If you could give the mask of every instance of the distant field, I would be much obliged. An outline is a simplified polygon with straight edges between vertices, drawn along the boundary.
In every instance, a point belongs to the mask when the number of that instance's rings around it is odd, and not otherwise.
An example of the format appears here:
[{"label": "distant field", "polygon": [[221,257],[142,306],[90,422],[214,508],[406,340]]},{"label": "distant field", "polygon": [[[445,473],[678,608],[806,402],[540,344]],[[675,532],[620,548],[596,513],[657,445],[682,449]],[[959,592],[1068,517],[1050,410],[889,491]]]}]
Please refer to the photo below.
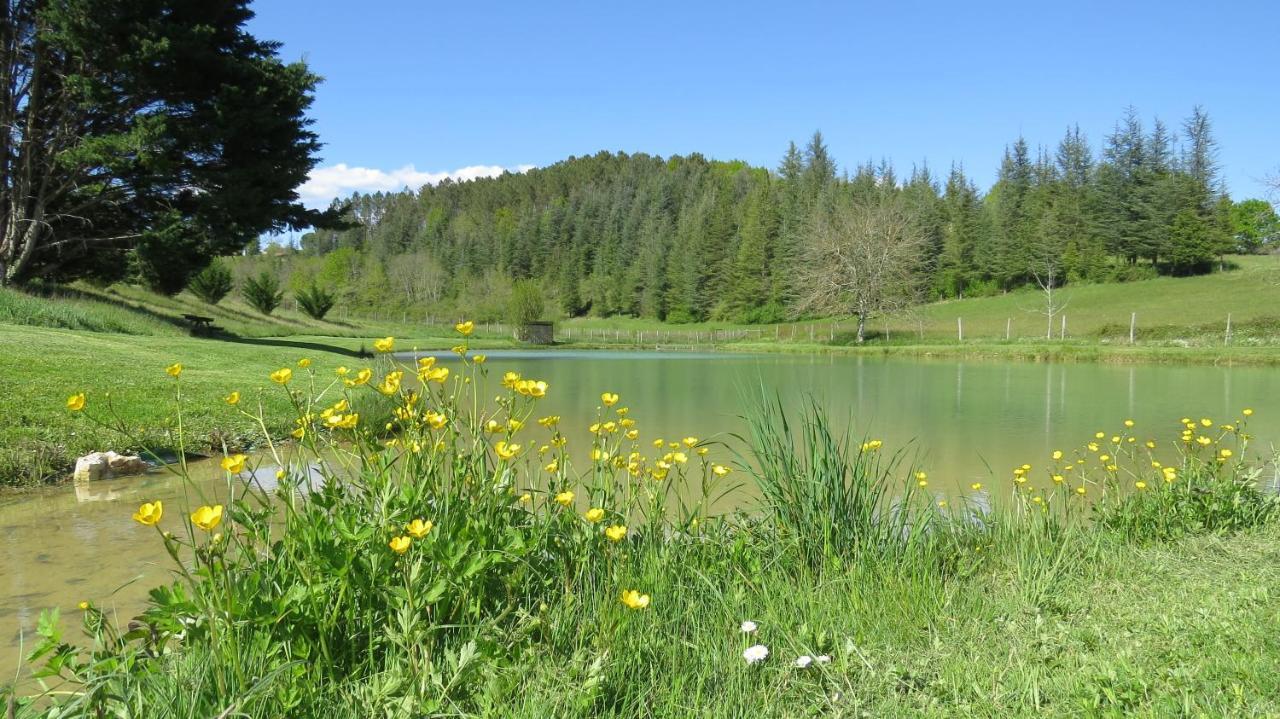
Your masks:
[{"label": "distant field", "polygon": [[[1280,343],[1280,256],[1229,258],[1239,269],[1191,278],[1164,277],[1128,283],[1070,286],[1061,290],[1062,299],[1066,301],[1067,337],[1127,341],[1131,313],[1137,313],[1137,339],[1151,341],[1222,339],[1230,313],[1236,342],[1246,344],[1253,342]],[[1039,292],[1021,291],[996,297],[959,300],[925,305],[915,317],[890,320],[890,340],[895,333],[918,336],[922,325],[926,339],[956,339],[958,317],[963,319],[965,340],[1004,340],[1007,322],[1011,324],[1013,338],[1044,339],[1047,327],[1043,297]],[[1056,339],[1060,330],[1060,320],[1055,317],[1053,331]],[[872,322],[872,328],[880,332],[882,323]]]}]

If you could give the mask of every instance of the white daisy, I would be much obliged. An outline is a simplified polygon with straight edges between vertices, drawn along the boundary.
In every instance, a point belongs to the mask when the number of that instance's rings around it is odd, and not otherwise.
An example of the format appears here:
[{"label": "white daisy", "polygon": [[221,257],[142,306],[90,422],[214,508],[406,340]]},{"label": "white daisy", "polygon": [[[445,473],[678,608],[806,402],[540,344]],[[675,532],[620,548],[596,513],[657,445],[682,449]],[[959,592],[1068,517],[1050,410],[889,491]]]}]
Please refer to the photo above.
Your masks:
[{"label": "white daisy", "polygon": [[769,655],[769,651],[767,647],[763,645],[758,644],[750,647],[743,651],[743,656],[748,664],[754,664],[764,660]]}]

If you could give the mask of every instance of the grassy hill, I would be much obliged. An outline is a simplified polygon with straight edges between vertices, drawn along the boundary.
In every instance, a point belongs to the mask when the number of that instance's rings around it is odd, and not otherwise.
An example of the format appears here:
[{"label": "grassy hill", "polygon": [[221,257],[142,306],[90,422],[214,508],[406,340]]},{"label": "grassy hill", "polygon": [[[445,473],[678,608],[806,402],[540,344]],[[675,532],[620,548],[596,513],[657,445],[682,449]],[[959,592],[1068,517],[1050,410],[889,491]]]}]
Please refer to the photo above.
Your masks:
[{"label": "grassy hill", "polygon": [[[1099,284],[1067,287],[1059,291],[1066,304],[1067,338],[1127,341],[1131,313],[1137,314],[1137,338],[1141,341],[1222,341],[1228,315],[1232,318],[1234,339],[1241,344],[1280,342],[1280,256],[1231,257],[1235,269],[1196,277],[1181,278],[1167,277],[1117,284]],[[918,333],[922,322],[926,339],[956,339],[957,318],[963,318],[966,339],[1005,339],[1006,322],[1011,320],[1013,338],[1045,338],[1046,324],[1044,295],[1028,290],[995,297],[959,300],[930,304],[919,310],[918,318],[900,318],[890,322],[890,332]],[[1053,322],[1054,338],[1060,333],[1059,318]]]}]

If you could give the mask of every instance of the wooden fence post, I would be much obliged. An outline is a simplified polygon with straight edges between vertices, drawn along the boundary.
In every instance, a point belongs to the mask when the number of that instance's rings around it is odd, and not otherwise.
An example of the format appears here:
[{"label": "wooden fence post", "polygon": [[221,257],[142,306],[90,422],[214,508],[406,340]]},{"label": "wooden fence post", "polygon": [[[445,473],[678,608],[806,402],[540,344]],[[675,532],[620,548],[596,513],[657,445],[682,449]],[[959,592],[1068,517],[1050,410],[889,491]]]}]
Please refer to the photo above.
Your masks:
[{"label": "wooden fence post", "polygon": [[1224,340],[1224,345],[1229,345],[1231,341],[1232,327],[1231,320],[1232,318],[1231,313],[1228,313],[1227,317],[1225,337]]},{"label": "wooden fence post", "polygon": [[1129,335],[1129,344],[1133,345],[1135,341],[1136,321],[1136,312],[1131,313],[1131,321]]},{"label": "wooden fence post", "polygon": [[962,317],[957,317],[957,321],[958,341],[963,342],[963,328]]}]

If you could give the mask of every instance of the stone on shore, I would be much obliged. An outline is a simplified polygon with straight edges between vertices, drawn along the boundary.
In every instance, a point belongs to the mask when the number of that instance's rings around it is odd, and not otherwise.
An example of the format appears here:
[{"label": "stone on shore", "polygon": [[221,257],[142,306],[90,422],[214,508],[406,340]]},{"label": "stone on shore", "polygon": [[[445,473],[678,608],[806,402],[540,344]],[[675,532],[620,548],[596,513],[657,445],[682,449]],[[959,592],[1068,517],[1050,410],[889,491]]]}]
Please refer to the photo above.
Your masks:
[{"label": "stone on shore", "polygon": [[76,463],[73,479],[77,483],[103,480],[118,476],[141,474],[147,470],[147,463],[140,457],[136,455],[122,455],[112,451],[105,452],[95,452],[79,458]]}]

